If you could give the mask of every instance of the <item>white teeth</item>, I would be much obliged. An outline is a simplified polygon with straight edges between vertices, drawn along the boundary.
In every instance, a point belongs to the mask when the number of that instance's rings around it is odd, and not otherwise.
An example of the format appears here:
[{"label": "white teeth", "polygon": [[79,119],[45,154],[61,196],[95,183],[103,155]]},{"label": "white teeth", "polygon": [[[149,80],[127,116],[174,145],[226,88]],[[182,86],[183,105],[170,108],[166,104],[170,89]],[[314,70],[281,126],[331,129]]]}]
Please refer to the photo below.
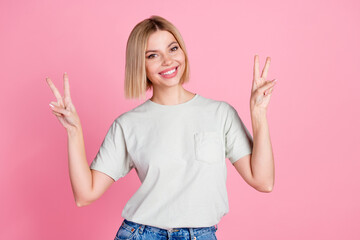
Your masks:
[{"label": "white teeth", "polygon": [[176,68],[173,69],[173,70],[160,74],[163,75],[167,75],[171,74],[175,72]]}]

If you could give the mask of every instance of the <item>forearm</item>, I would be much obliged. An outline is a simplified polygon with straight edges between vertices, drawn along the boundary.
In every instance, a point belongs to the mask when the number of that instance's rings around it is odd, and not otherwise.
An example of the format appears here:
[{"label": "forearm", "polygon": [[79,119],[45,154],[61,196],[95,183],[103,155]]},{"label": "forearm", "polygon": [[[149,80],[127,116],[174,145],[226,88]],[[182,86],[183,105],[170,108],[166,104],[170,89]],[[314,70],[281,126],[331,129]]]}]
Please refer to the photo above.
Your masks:
[{"label": "forearm", "polygon": [[78,206],[84,205],[88,199],[90,195],[92,187],[92,176],[90,168],[87,162],[84,143],[83,134],[81,127],[78,128],[78,129],[68,132],[68,155],[69,171],[70,179],[75,200]]},{"label": "forearm", "polygon": [[251,167],[253,175],[254,180],[261,186],[268,190],[272,190],[274,183],[274,161],[271,143],[269,130],[266,112],[256,112],[252,111],[251,114],[253,134],[253,145],[251,161]]}]

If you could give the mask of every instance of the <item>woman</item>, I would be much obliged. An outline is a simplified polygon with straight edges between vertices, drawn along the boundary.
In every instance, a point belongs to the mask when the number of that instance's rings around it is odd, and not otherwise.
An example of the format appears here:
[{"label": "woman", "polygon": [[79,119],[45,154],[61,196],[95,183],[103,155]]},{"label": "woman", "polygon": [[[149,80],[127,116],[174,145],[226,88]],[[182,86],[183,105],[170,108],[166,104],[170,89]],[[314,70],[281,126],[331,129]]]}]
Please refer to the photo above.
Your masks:
[{"label": "woman", "polygon": [[64,97],[63,99],[49,78],[47,81],[55,95],[57,102],[51,102],[52,111],[66,129],[68,134],[69,162],[70,175],[74,196],[78,206],[88,205],[100,197],[112,184],[135,168],[142,184],[125,206],[122,213],[123,221],[114,239],[216,239],[217,223],[229,211],[226,187],[226,165],[225,158],[228,158],[247,183],[259,191],[271,192],[274,181],[274,166],[270,139],[266,117],[266,111],[275,82],[266,82],[266,77],[270,61],[269,57],[260,77],[258,56],[255,56],[254,77],[250,103],[254,140],[234,108],[226,102],[209,99],[184,89],[182,85],[189,80],[189,63],[184,42],[180,34],[173,24],[159,16],[153,16],[137,24],[130,34],[127,44],[125,78],[125,97],[130,98],[144,97],[146,91],[152,88],[153,93],[152,97],[133,109],[118,116],[111,125],[95,158],[89,167],[86,158],[81,123],[70,97],[68,75],[64,74]]}]

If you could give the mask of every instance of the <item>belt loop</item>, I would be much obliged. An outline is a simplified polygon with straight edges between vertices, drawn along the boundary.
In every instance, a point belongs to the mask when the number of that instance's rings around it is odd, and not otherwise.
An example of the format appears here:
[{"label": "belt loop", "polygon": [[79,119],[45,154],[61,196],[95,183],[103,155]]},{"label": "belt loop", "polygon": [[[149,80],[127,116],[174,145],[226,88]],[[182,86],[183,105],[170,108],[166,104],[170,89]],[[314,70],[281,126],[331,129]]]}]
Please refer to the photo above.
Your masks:
[{"label": "belt loop", "polygon": [[215,230],[217,231],[218,227],[217,223],[215,226]]},{"label": "belt loop", "polygon": [[196,238],[193,231],[193,228],[189,228],[190,236],[190,240],[196,240]]},{"label": "belt loop", "polygon": [[141,226],[140,224],[139,230],[139,234],[142,234],[145,227],[146,226],[142,224]]}]

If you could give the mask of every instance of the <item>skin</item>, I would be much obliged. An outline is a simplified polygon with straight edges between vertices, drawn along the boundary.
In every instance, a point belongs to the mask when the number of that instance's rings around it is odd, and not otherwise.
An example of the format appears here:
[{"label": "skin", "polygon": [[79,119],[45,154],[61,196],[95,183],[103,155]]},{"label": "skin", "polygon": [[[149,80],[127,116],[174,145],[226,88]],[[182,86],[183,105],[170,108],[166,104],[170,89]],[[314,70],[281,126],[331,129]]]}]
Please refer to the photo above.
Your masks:
[{"label": "skin", "polygon": [[46,81],[51,89],[57,101],[56,102],[52,101],[50,104],[51,109],[52,107],[52,112],[57,118],[67,131],[71,131],[80,126],[80,121],[79,117],[76,112],[75,106],[73,104],[71,100],[70,91],[69,80],[66,72],[63,76],[64,86],[64,96],[62,96],[56,87],[53,83],[50,78],[46,78]]},{"label": "skin", "polygon": [[80,119],[72,102],[70,92],[69,80],[68,76],[65,72],[63,76],[64,86],[64,96],[62,96],[50,78],[46,78],[46,81],[53,93],[57,101],[51,101],[50,106],[52,112],[67,131],[68,147],[68,154],[69,174],[73,193],[76,204],[79,207],[86,206],[100,197],[115,181],[107,175],[98,171],[90,169],[86,157],[83,134]]},{"label": "skin", "polygon": [[[167,31],[158,30],[149,36],[147,43],[146,51],[156,50],[145,54],[145,67],[147,76],[153,85],[153,96],[149,99],[159,104],[166,105],[176,105],[190,100],[195,94],[184,89],[182,85],[179,83],[185,69],[185,55],[173,35]],[[158,73],[174,66],[179,66],[177,75],[175,77],[168,79],[163,77]]]},{"label": "skin", "polygon": [[[57,101],[51,101],[50,106],[53,113],[66,130],[68,134],[69,166],[69,174],[76,203],[79,207],[87,205],[99,198],[115,181],[107,175],[101,172],[90,169],[86,157],[81,124],[80,119],[72,102],[70,92],[69,80],[68,76],[65,72],[63,76],[64,86],[64,96],[62,96],[49,77],[45,79],[53,93]],[[234,163],[235,168],[247,183],[256,189],[263,192],[268,192],[272,191],[274,180],[274,162],[266,114],[272,92],[275,85],[275,81],[267,81],[266,78],[270,63],[270,57],[268,57],[264,68],[260,77],[259,68],[259,58],[255,54],[253,81],[250,100],[250,109],[253,131],[253,138],[254,142],[252,154],[245,156]],[[157,31],[149,37],[146,50],[157,50],[154,52],[147,53],[146,58],[145,63],[146,72],[149,79],[153,84],[153,95],[151,100],[159,104],[167,105],[171,105],[183,103],[191,99],[195,94],[184,89],[179,82],[185,68],[185,55],[177,43],[168,46],[171,42],[176,41],[172,34],[166,31]],[[160,76],[159,72],[174,66],[179,66],[178,72],[177,76],[171,79],[166,79]]]},{"label": "skin", "polygon": [[261,75],[259,69],[259,56],[255,54],[254,61],[253,79],[250,100],[250,110],[253,133],[253,145],[252,154],[243,157],[233,164],[236,169],[239,173],[249,185],[262,192],[271,192],[273,188],[275,172],[274,167],[274,160],[270,137],[268,124],[266,115],[271,96],[276,83],[275,79],[268,81],[266,80],[271,60],[271,58],[267,57],[266,62]]},{"label": "skin", "polygon": [[[274,163],[268,125],[266,117],[267,108],[276,82],[266,80],[271,60],[268,56],[265,65],[260,76],[259,65],[259,56],[255,54],[254,61],[253,78],[250,101],[250,110],[252,122],[253,134],[253,149],[252,154],[245,156],[234,163],[234,166],[238,172],[249,185],[261,192],[271,192],[274,184]],[[149,37],[146,50],[158,50],[155,52],[147,53],[145,63],[147,76],[153,84],[154,90],[151,100],[157,103],[165,105],[171,105],[186,102],[195,95],[184,89],[179,83],[180,77],[183,73],[184,55],[181,49],[172,49],[179,44],[170,45],[175,39],[172,34],[166,31],[157,31]],[[166,69],[178,65],[180,66],[179,71],[177,76],[171,79],[162,78],[158,73]]]}]

